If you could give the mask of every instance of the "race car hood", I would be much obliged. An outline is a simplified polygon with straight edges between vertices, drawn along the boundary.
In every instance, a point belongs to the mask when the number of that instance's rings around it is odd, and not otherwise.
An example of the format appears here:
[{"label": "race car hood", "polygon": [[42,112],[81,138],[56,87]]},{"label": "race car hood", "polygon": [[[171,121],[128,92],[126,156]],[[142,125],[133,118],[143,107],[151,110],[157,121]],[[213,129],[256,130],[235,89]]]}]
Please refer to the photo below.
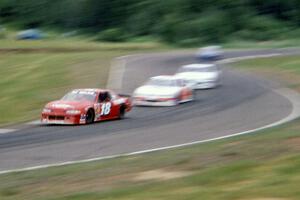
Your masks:
[{"label": "race car hood", "polygon": [[180,91],[181,88],[179,87],[172,87],[154,86],[143,86],[138,88],[137,88],[134,93],[134,95],[143,96],[164,96],[162,97],[169,96],[173,96],[177,95]]},{"label": "race car hood", "polygon": [[86,101],[81,101],[83,102],[75,101],[66,101],[58,100],[60,101],[55,101],[51,102],[46,105],[46,108],[53,109],[59,109],[68,110],[79,109],[77,110],[83,109],[91,105],[93,103]]},{"label": "race car hood", "polygon": [[185,80],[195,80],[200,81],[213,80],[217,79],[218,75],[218,72],[184,72],[180,73],[177,73],[175,76]]}]

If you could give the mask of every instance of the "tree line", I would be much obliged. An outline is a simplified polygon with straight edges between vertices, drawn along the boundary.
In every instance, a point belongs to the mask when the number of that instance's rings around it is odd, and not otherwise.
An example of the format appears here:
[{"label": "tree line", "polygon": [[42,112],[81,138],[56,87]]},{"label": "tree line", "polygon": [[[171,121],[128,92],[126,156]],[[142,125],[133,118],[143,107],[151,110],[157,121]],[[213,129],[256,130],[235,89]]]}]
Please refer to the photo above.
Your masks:
[{"label": "tree line", "polygon": [[159,38],[163,41],[185,45],[214,42],[221,42],[233,38],[238,38],[248,40],[267,40],[288,37],[297,37],[300,33],[299,29],[300,21],[300,0],[37,0],[0,0],[0,23],[12,23],[21,28],[32,28],[45,26],[60,28],[64,30],[83,30],[92,33],[97,33],[99,39],[113,41],[121,41],[136,37],[145,36],[151,36]]}]

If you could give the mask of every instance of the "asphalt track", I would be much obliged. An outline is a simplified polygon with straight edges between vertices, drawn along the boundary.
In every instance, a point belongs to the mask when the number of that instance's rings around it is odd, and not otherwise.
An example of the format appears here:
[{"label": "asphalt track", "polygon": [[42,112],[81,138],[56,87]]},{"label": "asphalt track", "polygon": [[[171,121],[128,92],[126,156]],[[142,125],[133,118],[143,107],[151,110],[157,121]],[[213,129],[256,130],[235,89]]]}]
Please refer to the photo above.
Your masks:
[{"label": "asphalt track", "polygon": [[[197,91],[196,101],[180,105],[176,107],[157,108],[141,107],[135,108],[127,115],[127,119],[96,123],[86,126],[31,126],[18,131],[0,135],[0,171],[79,160],[87,159],[96,157],[107,156],[151,149],[225,136],[234,133],[255,129],[280,120],[291,113],[292,107],[290,101],[281,95],[273,91],[278,85],[242,72],[231,69],[227,64],[222,66],[223,73],[222,86],[216,89]],[[180,65],[196,62],[192,52],[180,52],[176,52],[129,56],[121,58],[125,66],[122,78],[122,88],[118,88],[124,93],[130,93],[150,76],[165,74],[173,74]],[[225,58],[231,58],[245,56],[267,55],[277,53],[284,54],[298,54],[298,50],[290,49],[274,50],[233,51],[226,53]]]}]

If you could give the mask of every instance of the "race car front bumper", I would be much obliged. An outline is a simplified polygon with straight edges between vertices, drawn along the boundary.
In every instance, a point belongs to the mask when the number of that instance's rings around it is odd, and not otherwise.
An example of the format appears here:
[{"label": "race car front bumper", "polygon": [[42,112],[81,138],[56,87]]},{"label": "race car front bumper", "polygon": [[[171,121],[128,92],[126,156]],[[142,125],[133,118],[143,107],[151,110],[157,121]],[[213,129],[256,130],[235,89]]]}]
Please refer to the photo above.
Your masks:
[{"label": "race car front bumper", "polygon": [[213,82],[201,82],[197,83],[194,87],[194,89],[208,89],[213,88],[217,86],[217,84],[214,80]]},{"label": "race car front bumper", "polygon": [[197,56],[198,60],[203,61],[215,61],[220,60],[222,56],[217,54],[212,54],[210,55],[201,55]]},{"label": "race car front bumper", "polygon": [[188,84],[191,88],[195,90],[200,89],[208,89],[216,87],[218,84],[216,80],[212,81],[203,81],[191,80],[187,80]]},{"label": "race car front bumper", "polygon": [[78,115],[64,115],[46,114],[42,113],[41,119],[41,123],[44,124],[66,124],[64,125],[73,124],[84,124],[85,122],[85,118],[82,117],[84,116]]},{"label": "race car front bumper", "polygon": [[141,98],[134,98],[133,101],[133,105],[138,106],[173,106],[177,105],[177,100],[174,98],[155,98],[157,99],[149,98],[143,98],[139,97]]}]

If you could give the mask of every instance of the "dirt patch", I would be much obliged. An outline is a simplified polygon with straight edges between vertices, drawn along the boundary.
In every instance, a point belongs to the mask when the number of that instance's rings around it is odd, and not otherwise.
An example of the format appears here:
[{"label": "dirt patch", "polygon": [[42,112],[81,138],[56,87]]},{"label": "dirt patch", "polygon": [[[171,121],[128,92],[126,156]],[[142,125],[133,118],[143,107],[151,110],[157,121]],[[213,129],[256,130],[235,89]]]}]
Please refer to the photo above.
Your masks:
[{"label": "dirt patch", "polygon": [[198,190],[204,189],[200,186],[193,186],[191,187],[185,187],[175,188],[175,189],[170,191],[170,194],[175,195],[177,194],[180,195],[186,194],[189,195],[193,193],[197,193],[200,191]]},{"label": "dirt patch", "polygon": [[230,142],[223,145],[223,147],[227,148],[230,147],[234,147],[239,146],[244,144],[244,142],[242,141],[232,141],[234,142]]},{"label": "dirt patch", "polygon": [[249,180],[245,181],[241,181],[233,184],[227,185],[226,184],[224,188],[221,189],[224,191],[228,192],[232,192],[240,190],[246,187],[252,186],[256,184],[258,182],[253,180],[252,180]]},{"label": "dirt patch", "polygon": [[129,174],[104,177],[99,176],[98,178],[96,173],[94,177],[90,176],[85,177],[77,176],[70,178],[55,178],[48,180],[37,182],[30,184],[25,185],[22,189],[22,194],[38,194],[44,196],[48,196],[54,193],[58,195],[69,194],[74,193],[77,191],[83,191],[81,190],[92,192],[96,192],[108,190],[116,186],[121,182],[123,183],[130,179],[131,175]]},{"label": "dirt patch", "polygon": [[287,145],[289,147],[296,150],[300,150],[300,137],[292,137],[294,138],[290,138],[285,141],[285,142]]},{"label": "dirt patch", "polygon": [[167,180],[171,179],[184,177],[192,174],[191,172],[181,171],[169,171],[162,169],[156,169],[158,170],[153,170],[139,173],[137,176],[135,176],[134,180],[138,181],[153,180]]},{"label": "dirt patch", "polygon": [[269,198],[258,198],[244,199],[241,200],[289,200],[285,198],[275,198],[271,197]]}]

